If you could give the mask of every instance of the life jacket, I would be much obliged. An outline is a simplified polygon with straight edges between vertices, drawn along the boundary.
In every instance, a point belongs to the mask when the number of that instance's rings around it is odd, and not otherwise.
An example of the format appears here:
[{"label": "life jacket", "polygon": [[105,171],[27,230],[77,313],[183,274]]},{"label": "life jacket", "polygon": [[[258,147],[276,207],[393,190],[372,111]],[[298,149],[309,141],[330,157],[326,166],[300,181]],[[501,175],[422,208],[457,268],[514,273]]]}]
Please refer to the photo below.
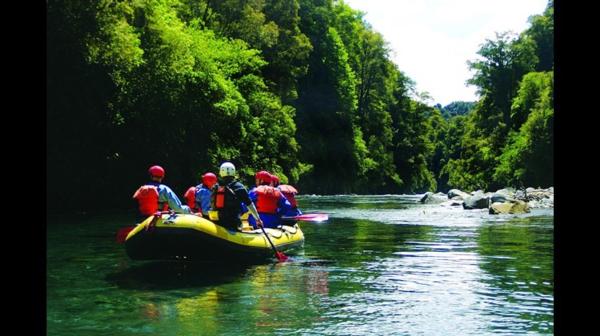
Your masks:
[{"label": "life jacket", "polygon": [[212,209],[217,210],[224,210],[232,207],[232,205],[238,207],[239,204],[235,205],[233,201],[236,197],[235,193],[231,189],[228,185],[222,186],[214,184],[213,191],[211,197],[211,205]]},{"label": "life jacket", "polygon": [[142,215],[147,216],[151,215],[157,212],[161,207],[163,212],[164,211],[168,210],[168,203],[160,204],[159,199],[158,187],[155,185],[148,184],[150,185],[144,185],[137,189],[133,196],[133,198],[137,200],[139,205],[139,210]]},{"label": "life jacket", "polygon": [[277,189],[271,186],[261,185],[255,188],[255,192],[257,196],[256,207],[259,213],[273,214],[277,213],[278,204],[281,197],[281,192]]},{"label": "life jacket", "polygon": [[286,198],[290,203],[292,206],[292,208],[297,208],[297,202],[294,196],[298,193],[297,189],[290,185],[279,185],[278,187]]},{"label": "life jacket", "polygon": [[185,199],[188,206],[195,212],[199,211],[196,207],[196,201],[195,196],[197,189],[194,185],[188,189],[184,195],[184,199]]}]

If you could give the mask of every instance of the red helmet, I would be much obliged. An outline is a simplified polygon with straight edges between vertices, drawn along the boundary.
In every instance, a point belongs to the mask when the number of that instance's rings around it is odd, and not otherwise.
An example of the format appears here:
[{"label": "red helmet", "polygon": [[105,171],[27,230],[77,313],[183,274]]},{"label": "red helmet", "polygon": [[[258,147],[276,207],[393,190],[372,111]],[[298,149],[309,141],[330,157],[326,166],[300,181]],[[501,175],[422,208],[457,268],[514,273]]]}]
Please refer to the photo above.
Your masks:
[{"label": "red helmet", "polygon": [[215,183],[217,183],[217,177],[214,173],[208,172],[202,176],[202,183],[208,187],[208,188],[212,188]]},{"label": "red helmet", "polygon": [[164,177],[165,173],[164,169],[161,166],[155,165],[151,167],[150,167],[148,171],[150,175],[150,176],[163,177]]},{"label": "red helmet", "polygon": [[280,180],[279,180],[278,176],[274,175],[271,175],[271,181],[273,186],[276,187],[280,184]]},{"label": "red helmet", "polygon": [[256,179],[266,183],[269,184],[271,183],[271,174],[268,172],[263,170],[256,173],[255,177]]}]

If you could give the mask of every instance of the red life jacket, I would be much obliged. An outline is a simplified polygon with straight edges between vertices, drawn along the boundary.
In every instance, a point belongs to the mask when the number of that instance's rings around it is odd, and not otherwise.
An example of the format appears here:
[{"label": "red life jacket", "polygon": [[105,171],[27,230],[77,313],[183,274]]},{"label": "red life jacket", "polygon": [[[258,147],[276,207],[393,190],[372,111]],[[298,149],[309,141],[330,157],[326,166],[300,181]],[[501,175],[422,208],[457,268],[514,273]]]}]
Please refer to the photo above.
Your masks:
[{"label": "red life jacket", "polygon": [[297,189],[290,185],[279,185],[278,187],[286,198],[291,204],[293,208],[297,208],[297,202],[294,196],[298,193]]},{"label": "red life jacket", "polygon": [[[133,196],[133,198],[137,200],[139,205],[139,210],[141,214],[147,216],[152,215],[159,210],[160,205],[159,202],[159,195],[157,186],[153,185],[144,185],[137,189]],[[162,207],[162,211],[168,210],[168,205],[166,202]]]},{"label": "red life jacket", "polygon": [[223,210],[225,207],[225,195],[227,191],[225,186],[218,186],[212,195],[213,199],[213,203],[212,207],[216,210]]},{"label": "red life jacket", "polygon": [[261,185],[255,188],[255,192],[257,196],[256,207],[259,213],[273,214],[277,214],[278,203],[281,196],[281,192],[277,189],[271,186]]},{"label": "red life jacket", "polygon": [[188,206],[195,211],[197,210],[196,208],[195,195],[196,191],[196,187],[194,186],[193,186],[189,188],[184,195],[184,197],[186,201]]}]

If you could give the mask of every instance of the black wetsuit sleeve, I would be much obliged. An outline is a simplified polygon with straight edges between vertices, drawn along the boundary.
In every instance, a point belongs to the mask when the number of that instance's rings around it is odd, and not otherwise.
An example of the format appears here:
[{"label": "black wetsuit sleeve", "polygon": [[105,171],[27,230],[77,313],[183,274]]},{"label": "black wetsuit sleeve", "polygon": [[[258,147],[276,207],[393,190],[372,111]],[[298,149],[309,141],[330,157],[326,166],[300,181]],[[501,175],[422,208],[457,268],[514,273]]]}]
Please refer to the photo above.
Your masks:
[{"label": "black wetsuit sleeve", "polygon": [[239,200],[249,206],[252,202],[249,197],[247,189],[241,184],[241,183],[237,182],[233,185],[233,188],[232,188],[238,199]]}]

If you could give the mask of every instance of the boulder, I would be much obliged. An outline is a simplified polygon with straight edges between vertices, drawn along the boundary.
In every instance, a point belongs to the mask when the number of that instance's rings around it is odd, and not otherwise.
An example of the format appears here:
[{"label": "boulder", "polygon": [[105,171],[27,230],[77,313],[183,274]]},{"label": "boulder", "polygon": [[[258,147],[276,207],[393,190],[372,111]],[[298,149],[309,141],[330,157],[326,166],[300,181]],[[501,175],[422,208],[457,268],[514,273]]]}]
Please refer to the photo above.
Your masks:
[{"label": "boulder", "polygon": [[513,214],[530,213],[530,208],[527,202],[516,200],[513,202],[502,202],[504,203],[498,202],[492,203],[489,209],[489,214]]},{"label": "boulder", "polygon": [[527,196],[528,200],[533,200],[540,201],[543,199],[548,198],[554,195],[549,192],[545,190],[535,190],[531,192],[527,192]]},{"label": "boulder", "polygon": [[501,203],[509,201],[515,201],[516,199],[514,196],[515,194],[506,189],[501,189],[493,193],[490,197],[490,203],[497,203],[497,202]]},{"label": "boulder", "polygon": [[485,196],[482,192],[477,194],[477,192],[472,196],[470,196],[465,199],[464,198],[463,207],[465,209],[485,209],[489,207],[489,198]]},{"label": "boulder", "polygon": [[517,200],[528,201],[526,192],[524,191],[526,190],[517,190],[514,195],[514,198]]},{"label": "boulder", "polygon": [[553,208],[554,206],[554,197],[555,196],[551,195],[549,197],[540,199],[541,200],[532,199],[532,200],[528,202],[529,207],[532,208]]},{"label": "boulder", "polygon": [[465,198],[470,196],[469,194],[457,189],[451,189],[448,193],[448,197],[449,199],[458,200],[464,200]]},{"label": "boulder", "polygon": [[421,203],[428,204],[438,204],[447,201],[447,197],[445,194],[441,193],[433,194],[432,192],[428,192],[424,194],[424,195],[420,200]]},{"label": "boulder", "polygon": [[[520,200],[527,202],[536,201],[536,206],[540,202],[545,199],[553,198],[554,192],[553,186],[547,189],[539,189],[541,188],[536,189],[531,187],[529,187],[524,190],[519,190],[515,192],[515,199]],[[547,201],[543,203],[547,203]]]},{"label": "boulder", "polygon": [[514,198],[516,191],[514,188],[508,187],[506,188],[500,189],[495,192],[494,194],[500,194],[504,195],[508,198]]}]

